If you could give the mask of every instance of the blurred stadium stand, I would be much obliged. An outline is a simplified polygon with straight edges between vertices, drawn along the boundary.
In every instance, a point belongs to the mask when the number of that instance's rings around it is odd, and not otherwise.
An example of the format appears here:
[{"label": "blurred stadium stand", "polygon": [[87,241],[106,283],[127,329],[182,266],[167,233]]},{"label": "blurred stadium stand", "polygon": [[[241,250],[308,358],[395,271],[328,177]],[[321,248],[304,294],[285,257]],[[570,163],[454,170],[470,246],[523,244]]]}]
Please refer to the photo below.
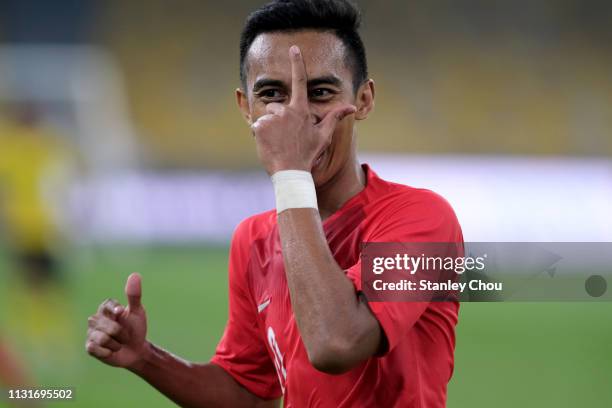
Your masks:
[{"label": "blurred stadium stand", "polygon": [[[612,5],[603,1],[555,0],[490,2],[484,1],[393,1],[359,1],[365,14],[363,34],[369,54],[370,72],[377,84],[377,111],[358,127],[360,149],[382,174],[412,185],[433,188],[448,198],[457,210],[469,240],[612,240],[610,216],[604,204],[612,202],[610,157],[612,153]],[[245,15],[261,2],[162,1],[68,1],[46,2],[7,0],[0,7],[0,109],[16,101],[33,100],[44,106],[49,122],[74,139],[88,165],[74,186],[65,227],[79,241],[117,239],[143,241],[226,240],[240,218],[272,206],[269,183],[258,168],[249,132],[235,106],[233,90],[238,84],[238,37]],[[211,218],[210,213],[223,210],[227,216]],[[237,200],[238,191],[252,199]],[[572,222],[558,225],[563,215]]]},{"label": "blurred stadium stand", "polygon": [[[378,86],[377,111],[360,126],[360,147],[368,151],[399,151],[425,153],[477,153],[591,155],[612,154],[612,78],[612,8],[608,2],[569,0],[501,2],[473,1],[420,1],[361,2],[365,15],[363,34],[369,53],[370,71]],[[228,3],[185,1],[174,3],[151,1],[144,10],[139,2],[110,2],[106,8],[106,24],[99,24],[98,39],[116,55],[125,71],[135,119],[157,163],[172,166],[236,167],[255,166],[256,160],[245,127],[235,109],[232,91],[238,84],[237,41],[243,18],[259,2],[249,1]]]}]

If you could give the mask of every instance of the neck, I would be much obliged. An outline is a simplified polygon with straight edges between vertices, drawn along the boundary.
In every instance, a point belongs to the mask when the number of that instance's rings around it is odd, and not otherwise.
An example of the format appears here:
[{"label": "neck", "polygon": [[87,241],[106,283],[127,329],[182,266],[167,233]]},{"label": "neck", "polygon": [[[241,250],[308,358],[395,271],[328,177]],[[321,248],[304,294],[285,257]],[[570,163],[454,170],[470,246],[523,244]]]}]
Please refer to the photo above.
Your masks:
[{"label": "neck", "polygon": [[354,153],[346,164],[328,181],[324,185],[317,187],[317,195],[319,211],[322,220],[324,220],[338,210],[351,198],[360,192],[365,188],[366,178],[363,170]]}]

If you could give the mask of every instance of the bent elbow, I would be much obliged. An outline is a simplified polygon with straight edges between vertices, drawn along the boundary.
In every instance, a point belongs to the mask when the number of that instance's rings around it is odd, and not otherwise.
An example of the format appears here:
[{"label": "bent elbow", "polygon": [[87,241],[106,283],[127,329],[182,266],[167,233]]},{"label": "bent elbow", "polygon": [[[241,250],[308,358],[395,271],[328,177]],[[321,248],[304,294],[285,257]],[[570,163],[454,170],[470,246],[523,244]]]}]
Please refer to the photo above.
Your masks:
[{"label": "bent elbow", "polygon": [[338,340],[331,342],[326,342],[306,349],[310,363],[315,369],[324,373],[337,375],[342,374],[352,369],[360,362],[355,353],[356,347],[349,342]]},{"label": "bent elbow", "polygon": [[319,330],[316,336],[308,336],[308,340],[303,338],[310,363],[316,370],[329,374],[342,374],[356,367],[367,359],[376,354],[380,348],[381,338],[381,330],[378,322],[373,316],[366,324],[356,325],[343,330]]}]

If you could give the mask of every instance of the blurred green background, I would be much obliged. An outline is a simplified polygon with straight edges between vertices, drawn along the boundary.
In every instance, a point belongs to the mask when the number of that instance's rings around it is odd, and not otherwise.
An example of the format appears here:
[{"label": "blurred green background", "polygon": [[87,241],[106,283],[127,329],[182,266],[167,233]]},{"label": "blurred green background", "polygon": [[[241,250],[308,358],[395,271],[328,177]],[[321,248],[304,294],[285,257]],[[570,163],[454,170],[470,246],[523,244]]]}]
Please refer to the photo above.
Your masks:
[{"label": "blurred green background", "polygon": [[[69,283],[63,295],[70,305],[65,314],[49,315],[46,324],[57,324],[69,330],[53,331],[29,344],[18,337],[16,347],[36,373],[36,381],[47,386],[71,386],[75,388],[75,401],[67,403],[53,403],[48,406],[85,407],[109,406],[126,407],[164,407],[173,405],[144,382],[128,372],[104,366],[87,355],[84,350],[86,319],[103,299],[113,296],[124,303],[123,284],[130,272],[137,271],[143,275],[143,301],[149,317],[149,339],[185,358],[197,361],[209,359],[222,332],[227,312],[226,279],[227,247],[98,248],[94,251],[74,252],[69,261],[66,278]],[[612,407],[612,389],[610,385],[610,363],[612,359],[612,303],[464,303],[461,307],[457,338],[455,374],[449,386],[448,407]],[[32,317],[11,305],[2,305],[2,319],[18,320],[16,327],[27,330]],[[16,287],[3,285],[0,294],[3,303],[16,296]],[[9,278],[2,267],[2,281]],[[45,354],[45,360],[34,357]]]}]

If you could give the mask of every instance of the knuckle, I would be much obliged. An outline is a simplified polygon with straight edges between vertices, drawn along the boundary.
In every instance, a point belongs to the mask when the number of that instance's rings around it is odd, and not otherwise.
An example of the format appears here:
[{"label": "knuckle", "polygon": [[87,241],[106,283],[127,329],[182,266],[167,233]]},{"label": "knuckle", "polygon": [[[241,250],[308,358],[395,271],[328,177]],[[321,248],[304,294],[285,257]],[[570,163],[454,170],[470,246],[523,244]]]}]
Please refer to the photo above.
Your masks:
[{"label": "knuckle", "polygon": [[107,302],[108,304],[109,299],[105,299],[105,300],[101,302],[98,308],[99,313],[100,312],[102,311],[106,308]]},{"label": "knuckle", "polygon": [[99,343],[100,341],[100,334],[101,332],[97,330],[93,330],[91,333],[91,335],[89,337],[90,342],[93,343]]},{"label": "knuckle", "polygon": [[96,343],[100,344],[104,343],[107,338],[108,340],[108,335],[107,335],[103,332],[99,330],[95,330],[92,332],[91,339],[92,341]]},{"label": "knuckle", "polygon": [[119,335],[121,331],[121,327],[120,325],[115,323],[116,324],[111,324],[108,330],[109,334],[113,336]]},{"label": "knuckle", "polygon": [[106,298],[102,303],[103,308],[109,308],[119,303],[114,299],[110,298]]},{"label": "knuckle", "polygon": [[108,334],[104,333],[105,332],[100,332],[99,339],[99,344],[103,345],[107,343],[111,340]]},{"label": "knuckle", "polygon": [[103,332],[110,334],[112,334],[112,329],[115,324],[118,324],[108,318],[101,323],[97,329]]},{"label": "knuckle", "polygon": [[109,323],[114,322],[109,317],[105,316],[101,316],[97,321],[97,326],[100,327],[105,327],[109,325]]}]

